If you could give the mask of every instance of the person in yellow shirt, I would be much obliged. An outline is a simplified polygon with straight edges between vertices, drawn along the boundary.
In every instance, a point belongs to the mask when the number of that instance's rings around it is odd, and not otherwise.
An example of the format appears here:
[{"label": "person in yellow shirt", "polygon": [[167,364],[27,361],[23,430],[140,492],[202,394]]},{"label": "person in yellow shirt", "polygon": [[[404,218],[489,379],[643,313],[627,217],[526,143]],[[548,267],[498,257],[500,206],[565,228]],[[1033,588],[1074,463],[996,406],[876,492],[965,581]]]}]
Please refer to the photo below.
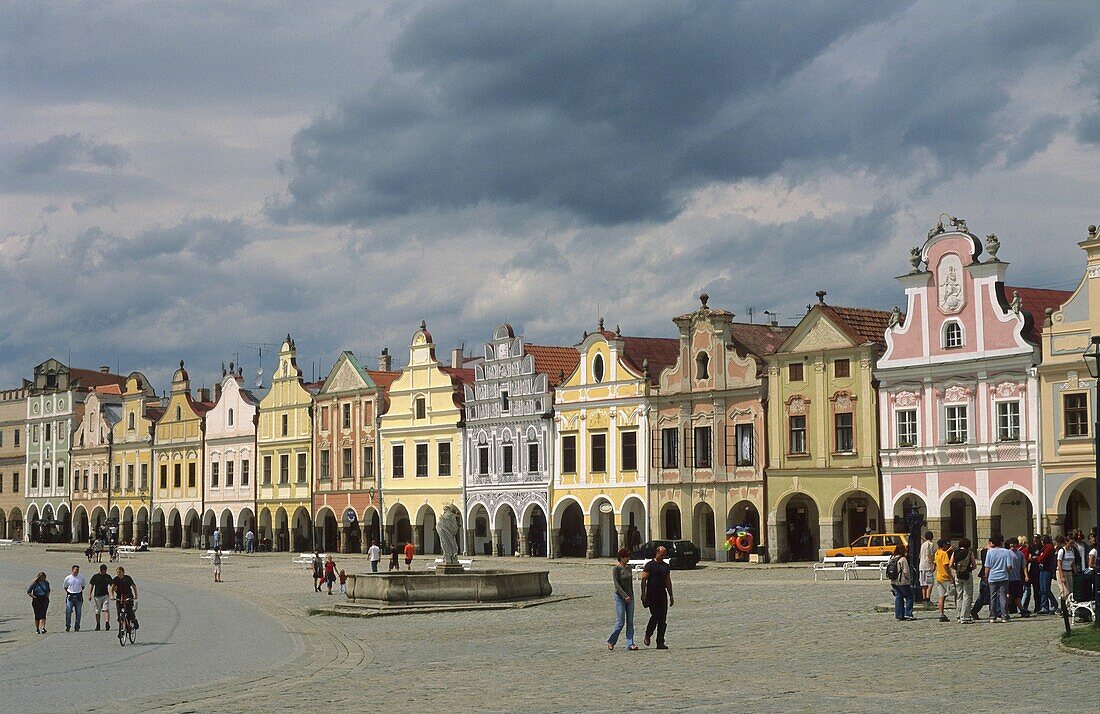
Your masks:
[{"label": "person in yellow shirt", "polygon": [[945,613],[945,606],[948,595],[955,593],[955,581],[953,572],[951,568],[951,550],[949,541],[940,538],[937,544],[937,549],[934,556],[935,574],[935,583],[933,589],[933,595],[938,598],[939,622],[951,622]]}]

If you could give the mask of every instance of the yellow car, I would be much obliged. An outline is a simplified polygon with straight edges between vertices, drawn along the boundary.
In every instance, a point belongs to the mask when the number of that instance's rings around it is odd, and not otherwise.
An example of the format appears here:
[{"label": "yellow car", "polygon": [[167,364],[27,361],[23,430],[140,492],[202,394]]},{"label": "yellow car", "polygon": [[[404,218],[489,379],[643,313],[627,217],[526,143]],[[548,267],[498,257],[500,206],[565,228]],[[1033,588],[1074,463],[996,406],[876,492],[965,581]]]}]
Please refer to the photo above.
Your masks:
[{"label": "yellow car", "polygon": [[900,544],[907,547],[907,535],[900,533],[874,534],[861,536],[848,547],[830,549],[826,551],[826,557],[846,557],[892,555],[897,545]]}]

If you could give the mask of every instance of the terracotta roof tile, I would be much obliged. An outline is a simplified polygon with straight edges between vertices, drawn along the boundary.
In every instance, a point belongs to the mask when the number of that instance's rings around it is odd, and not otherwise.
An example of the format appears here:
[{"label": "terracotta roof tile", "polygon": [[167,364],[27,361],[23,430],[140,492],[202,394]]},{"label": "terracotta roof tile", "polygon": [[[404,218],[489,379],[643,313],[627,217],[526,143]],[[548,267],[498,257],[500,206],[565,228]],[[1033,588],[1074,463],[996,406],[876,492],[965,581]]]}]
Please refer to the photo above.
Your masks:
[{"label": "terracotta roof tile", "polygon": [[1058,310],[1072,295],[1072,291],[1067,291],[1032,288],[1003,286],[1003,296],[1006,305],[1010,306],[1015,292],[1020,294],[1022,311],[1030,316],[1024,331],[1024,336],[1035,344],[1039,344],[1041,340],[1044,319],[1046,309]]},{"label": "terracotta roof tile", "polygon": [[813,306],[824,311],[859,344],[871,342],[885,348],[885,331],[892,316],[892,312],[863,308],[841,307],[823,304]]},{"label": "terracotta roof tile", "polygon": [[538,345],[529,344],[524,346],[526,353],[534,357],[536,372],[547,374],[549,387],[556,387],[559,382],[559,374],[568,377],[575,369],[579,361],[579,353],[574,347]]},{"label": "terracotta roof tile", "polygon": [[642,372],[643,363],[648,361],[649,379],[654,384],[658,383],[660,373],[666,368],[675,364],[679,355],[679,339],[673,338],[631,337],[619,337],[611,333],[613,339],[621,339],[624,344],[624,357],[638,373]]},{"label": "terracotta roof tile", "polygon": [[768,356],[776,351],[794,328],[768,325],[767,324],[731,323],[731,335],[738,346],[746,352],[759,356]]},{"label": "terracotta roof tile", "polygon": [[70,368],[70,377],[72,381],[78,382],[78,386],[87,389],[94,389],[98,387],[109,385],[118,385],[124,388],[127,377],[111,373],[107,373],[96,370],[77,368]]},{"label": "terracotta roof tile", "polygon": [[372,380],[380,387],[388,390],[389,386],[400,377],[401,371],[385,371],[365,370]]}]

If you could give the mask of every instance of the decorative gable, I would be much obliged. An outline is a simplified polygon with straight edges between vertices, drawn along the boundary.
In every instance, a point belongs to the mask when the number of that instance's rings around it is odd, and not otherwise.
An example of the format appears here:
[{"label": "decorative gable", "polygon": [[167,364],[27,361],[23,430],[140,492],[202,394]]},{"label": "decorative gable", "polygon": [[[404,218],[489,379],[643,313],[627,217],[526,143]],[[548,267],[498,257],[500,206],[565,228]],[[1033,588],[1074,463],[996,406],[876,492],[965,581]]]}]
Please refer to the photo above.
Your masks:
[{"label": "decorative gable", "polygon": [[809,329],[801,338],[795,338],[787,351],[793,352],[826,349],[841,349],[853,347],[853,342],[825,317],[819,317]]}]

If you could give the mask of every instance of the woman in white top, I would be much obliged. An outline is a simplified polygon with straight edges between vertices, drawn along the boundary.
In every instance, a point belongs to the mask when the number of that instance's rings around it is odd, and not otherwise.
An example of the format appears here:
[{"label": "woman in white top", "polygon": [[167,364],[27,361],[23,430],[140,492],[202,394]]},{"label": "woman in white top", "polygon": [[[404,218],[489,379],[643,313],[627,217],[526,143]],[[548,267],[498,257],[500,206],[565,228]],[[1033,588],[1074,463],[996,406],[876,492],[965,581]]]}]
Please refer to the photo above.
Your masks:
[{"label": "woman in white top", "polygon": [[1056,555],[1057,579],[1061,592],[1061,598],[1066,599],[1072,592],[1073,570],[1077,557],[1072,539],[1059,535],[1056,539],[1057,548]]}]

